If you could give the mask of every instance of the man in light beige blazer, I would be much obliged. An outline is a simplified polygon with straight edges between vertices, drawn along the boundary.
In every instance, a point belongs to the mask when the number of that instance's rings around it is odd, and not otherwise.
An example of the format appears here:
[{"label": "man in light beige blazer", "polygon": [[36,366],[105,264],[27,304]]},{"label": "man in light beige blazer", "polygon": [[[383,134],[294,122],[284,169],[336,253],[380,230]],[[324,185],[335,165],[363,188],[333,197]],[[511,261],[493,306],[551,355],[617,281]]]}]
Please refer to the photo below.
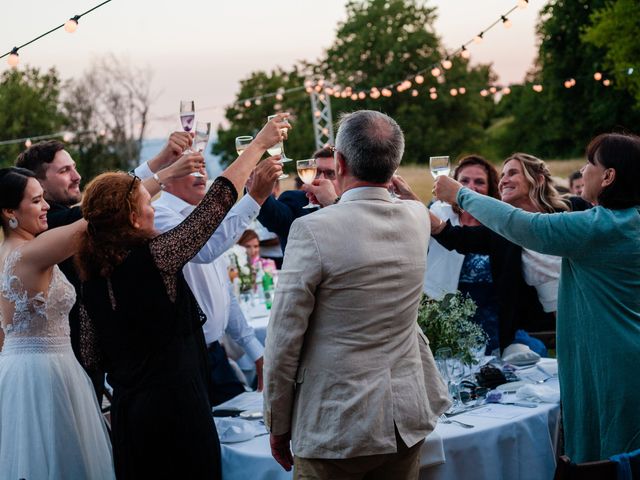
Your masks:
[{"label": "man in light beige blazer", "polygon": [[267,333],[265,356],[265,420],[271,434],[272,455],[285,469],[290,470],[293,461],[289,445],[291,438],[295,455],[295,478],[384,478],[417,478],[420,447],[449,403],[444,384],[438,374],[426,339],[417,326],[417,311],[421,296],[429,231],[429,218],[425,206],[418,202],[392,200],[386,187],[400,162],[404,148],[403,134],[396,122],[385,114],[364,110],[344,116],[339,127],[336,144],[337,173],[342,195],[338,203],[296,220],[292,226]]}]

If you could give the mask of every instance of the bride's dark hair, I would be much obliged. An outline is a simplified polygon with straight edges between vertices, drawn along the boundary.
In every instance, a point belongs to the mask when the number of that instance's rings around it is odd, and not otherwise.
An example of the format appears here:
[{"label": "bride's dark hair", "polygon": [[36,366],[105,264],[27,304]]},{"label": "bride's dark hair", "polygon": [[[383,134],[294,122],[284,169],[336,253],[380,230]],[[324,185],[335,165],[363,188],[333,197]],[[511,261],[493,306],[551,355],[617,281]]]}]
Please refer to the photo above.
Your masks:
[{"label": "bride's dark hair", "polygon": [[[29,178],[35,178],[35,174],[31,171],[23,168],[14,167],[0,168],[0,210],[7,209],[17,209],[23,198],[25,189]],[[0,215],[2,222],[2,227],[5,228],[7,222],[3,215]]]}]

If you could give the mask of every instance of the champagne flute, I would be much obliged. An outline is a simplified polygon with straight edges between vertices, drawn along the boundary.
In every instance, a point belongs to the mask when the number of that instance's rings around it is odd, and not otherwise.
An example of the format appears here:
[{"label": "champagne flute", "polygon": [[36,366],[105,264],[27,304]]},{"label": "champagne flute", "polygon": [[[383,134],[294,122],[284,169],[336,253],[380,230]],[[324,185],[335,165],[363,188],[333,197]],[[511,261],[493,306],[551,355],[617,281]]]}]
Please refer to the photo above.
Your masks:
[{"label": "champagne flute", "polygon": [[238,156],[240,156],[244,150],[248,147],[253,140],[255,138],[252,136],[239,136],[235,138],[235,145]]},{"label": "champagne flute", "polygon": [[450,167],[449,156],[435,156],[429,158],[430,171],[435,180],[439,176],[443,175],[448,176],[450,172]]},{"label": "champagne flute", "polygon": [[[395,193],[395,189],[393,184],[391,180],[390,183],[388,187],[388,189],[390,196],[393,199],[397,199],[401,197]],[[396,176],[398,171],[397,168],[394,172],[393,176]]]},{"label": "champagne flute", "polygon": [[[203,153],[207,146],[210,134],[211,126],[211,122],[196,122],[194,144],[195,150],[200,153]],[[195,177],[203,178],[205,176],[199,172],[194,172],[190,174]]]},{"label": "champagne flute", "polygon": [[[282,164],[293,161],[287,157],[284,151],[283,141],[280,141],[267,150],[269,155],[273,156],[277,155],[281,155],[280,163]],[[280,180],[287,178],[290,176],[284,173],[277,178]],[[270,121],[278,115],[276,114],[268,116],[268,121]],[[285,136],[287,133],[287,129],[282,129],[282,132]],[[282,121],[288,124],[288,120],[286,118]]]},{"label": "champagne flute", "polygon": [[[312,183],[316,177],[317,169],[317,163],[315,158],[309,159],[296,161],[298,175],[303,182],[308,185]],[[309,200],[308,204],[301,208],[306,209],[317,208],[320,206],[314,204]]]},{"label": "champagne flute", "polygon": [[184,100],[180,102],[180,120],[184,131],[189,132],[192,130],[194,122],[195,116],[195,103],[193,100],[185,101]]}]

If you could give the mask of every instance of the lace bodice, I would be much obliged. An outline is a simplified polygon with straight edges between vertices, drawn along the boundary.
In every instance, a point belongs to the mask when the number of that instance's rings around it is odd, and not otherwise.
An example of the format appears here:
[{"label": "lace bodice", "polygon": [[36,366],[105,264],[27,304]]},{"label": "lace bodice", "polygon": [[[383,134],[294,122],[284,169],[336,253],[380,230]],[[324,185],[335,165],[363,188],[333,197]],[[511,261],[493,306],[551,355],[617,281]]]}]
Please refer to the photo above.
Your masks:
[{"label": "lace bodice", "polygon": [[24,288],[21,279],[15,275],[15,267],[21,258],[20,249],[16,249],[7,256],[0,273],[0,295],[14,305],[13,321],[4,320],[0,311],[0,319],[4,325],[4,330],[8,340],[12,337],[69,337],[69,326],[68,315],[75,302],[75,290],[58,267],[54,266],[48,292],[40,292],[30,297]]}]

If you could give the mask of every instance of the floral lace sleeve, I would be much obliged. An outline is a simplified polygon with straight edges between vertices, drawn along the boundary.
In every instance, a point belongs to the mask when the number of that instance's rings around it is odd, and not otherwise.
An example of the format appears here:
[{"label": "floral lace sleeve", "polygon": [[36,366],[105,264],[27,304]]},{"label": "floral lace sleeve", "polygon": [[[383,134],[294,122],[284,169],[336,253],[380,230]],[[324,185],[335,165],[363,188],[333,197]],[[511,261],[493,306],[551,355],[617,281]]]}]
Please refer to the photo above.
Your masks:
[{"label": "floral lace sleeve", "polygon": [[206,195],[195,210],[182,222],[177,226],[151,240],[149,248],[156,264],[162,274],[170,296],[175,300],[175,274],[190,260],[197,254],[220,224],[234,204],[237,198],[237,191],[231,182],[224,177],[218,177],[214,182]]}]

